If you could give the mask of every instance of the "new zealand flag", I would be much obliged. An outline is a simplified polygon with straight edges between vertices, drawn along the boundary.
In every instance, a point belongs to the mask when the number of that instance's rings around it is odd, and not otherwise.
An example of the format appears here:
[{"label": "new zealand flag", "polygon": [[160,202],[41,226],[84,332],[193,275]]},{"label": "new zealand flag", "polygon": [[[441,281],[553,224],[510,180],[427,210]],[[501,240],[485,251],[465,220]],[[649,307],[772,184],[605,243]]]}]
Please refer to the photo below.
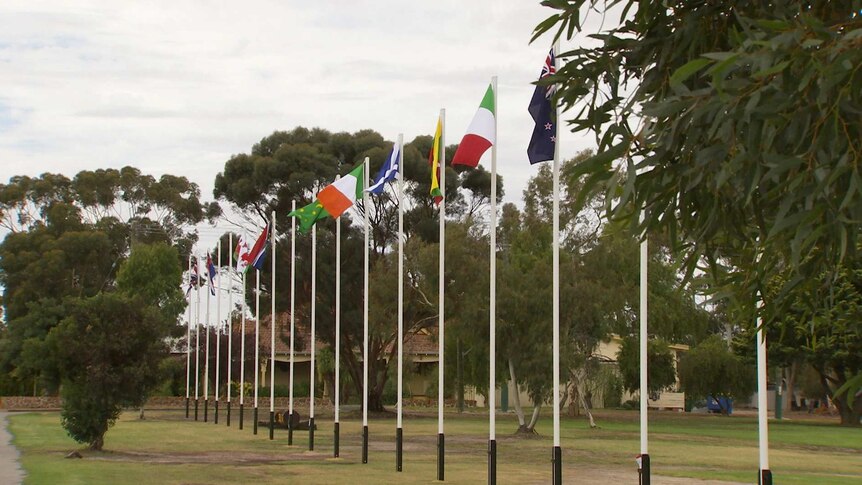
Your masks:
[{"label": "new zealand flag", "polygon": [[[533,164],[549,160],[553,160],[556,142],[556,111],[551,104],[556,85],[542,86],[537,85],[529,105],[528,110],[534,121],[535,125],[528,147],[527,152],[530,163]],[[539,79],[555,74],[555,54],[553,46],[544,63]]]}]

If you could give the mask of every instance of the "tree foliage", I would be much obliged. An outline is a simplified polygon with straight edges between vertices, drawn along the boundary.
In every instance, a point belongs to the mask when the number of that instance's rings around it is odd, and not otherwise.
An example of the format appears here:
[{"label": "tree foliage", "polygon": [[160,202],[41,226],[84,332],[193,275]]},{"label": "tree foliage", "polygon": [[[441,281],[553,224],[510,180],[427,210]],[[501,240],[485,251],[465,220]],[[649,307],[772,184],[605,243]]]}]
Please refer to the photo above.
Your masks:
[{"label": "tree foliage", "polygon": [[[168,350],[166,339],[176,328],[176,302],[182,302],[177,250],[165,245],[138,246],[120,270],[121,283],[117,292],[103,292],[88,298],[69,297],[64,300],[65,317],[48,333],[47,345],[56,357],[63,383],[61,394],[63,398],[62,424],[74,440],[89,444],[91,449],[100,450],[104,443],[104,435],[125,407],[142,405],[151,390],[157,386],[162,375],[159,367]],[[136,283],[147,280],[152,282],[145,287]]]},{"label": "tree foliage", "polygon": [[[786,365],[799,357],[816,371],[822,394],[828,396],[838,408],[842,425],[859,426],[862,413],[862,382],[857,382],[862,374],[862,261],[849,261],[835,274],[825,271],[816,278],[802,283],[794,292],[793,302],[788,311],[782,315],[777,328],[769,330],[767,334],[771,358],[777,363]],[[752,326],[744,336],[749,342],[755,330]]]},{"label": "tree foliage", "polygon": [[[197,186],[184,178],[164,175],[157,179],[131,167],[112,169],[80,172],[73,178],[47,173],[37,177],[13,176],[8,184],[0,184],[0,225],[10,230],[0,245],[0,284],[3,288],[6,327],[0,339],[0,385],[5,393],[17,394],[34,390],[34,381],[47,392],[55,393],[59,384],[58,370],[53,354],[47,352],[44,343],[46,335],[65,316],[64,301],[68,298],[88,298],[115,287],[118,269],[129,254],[132,244],[161,242],[177,245],[184,259],[196,237],[188,228],[217,211],[218,207],[201,203]],[[175,266],[181,264],[178,254]]]},{"label": "tree foliage", "polygon": [[[435,311],[429,296],[417,293],[423,280],[430,276],[417,267],[424,244],[436,244],[439,212],[429,196],[431,178],[426,156],[431,146],[431,136],[419,136],[404,146],[405,199],[400,200],[391,188],[379,197],[371,197],[369,208],[360,203],[342,218],[341,357],[358,395],[362,393],[362,309],[363,233],[354,222],[368,212],[371,223],[371,302],[388,302],[381,306],[371,305],[369,356],[369,408],[382,411],[381,397],[388,374],[388,364],[394,361],[397,313],[393,305],[397,264],[393,253],[397,235],[397,204],[404,204],[405,233],[410,242],[405,289],[405,336],[431,325]],[[370,162],[370,174],[375,174],[389,154],[392,144],[372,130],[335,133],[323,129],[298,127],[290,131],[276,131],[255,144],[249,153],[235,155],[226,161],[223,171],[216,176],[214,195],[233,205],[235,212],[252,224],[260,226],[272,210],[285,215],[295,199],[298,208],[310,202],[320,189],[368,157]],[[317,223],[317,329],[319,338],[331,345],[335,344],[334,319],[335,286],[324,282],[335,280],[335,222],[328,218]],[[491,176],[484,170],[458,173],[450,167],[446,171],[447,215],[456,220],[487,203]],[[310,319],[311,283],[310,236],[297,237],[297,318],[307,323]],[[277,255],[279,259],[275,299],[278,312],[289,308],[289,252],[281,250]],[[270,270],[268,266],[261,272],[262,292],[269,293]],[[289,234],[289,219],[280,219],[277,226],[278,233]],[[447,147],[447,160],[454,154],[454,147]]]},{"label": "tree foliage", "polygon": [[[782,293],[804,279],[815,277],[824,268],[836,268],[842,259],[856,250],[862,213],[862,185],[859,172],[858,136],[862,129],[862,75],[862,22],[860,1],[753,2],[739,1],[716,2],[607,0],[544,1],[557,12],[536,28],[535,38],[548,31],[571,38],[595,11],[620,16],[592,36],[599,45],[573,48],[559,55],[566,63],[549,82],[559,82],[558,100],[575,113],[569,120],[573,131],[595,133],[599,153],[567,171],[571,178],[586,177],[586,194],[597,189],[608,195],[608,215],[635,228],[636,233],[667,232],[676,254],[683,255],[690,273],[703,258],[715,265],[728,253],[747,258],[746,272],[728,272],[726,281],[743,295],[749,295],[786,267],[795,270]],[[767,315],[777,315],[789,299],[781,297],[767,303]]]},{"label": "tree foliage", "polygon": [[[658,394],[676,384],[676,372],[673,355],[666,341],[658,339],[650,339],[647,344],[648,374],[647,379],[648,395]],[[617,358],[624,388],[630,392],[640,390],[640,349],[639,340],[634,337],[625,337],[622,342]]]},{"label": "tree foliage", "polygon": [[734,399],[747,399],[754,390],[756,373],[753,366],[747,364],[730,350],[726,342],[717,335],[712,335],[681,357],[678,370],[682,390],[692,399],[705,399],[708,395],[715,398],[724,397]]}]

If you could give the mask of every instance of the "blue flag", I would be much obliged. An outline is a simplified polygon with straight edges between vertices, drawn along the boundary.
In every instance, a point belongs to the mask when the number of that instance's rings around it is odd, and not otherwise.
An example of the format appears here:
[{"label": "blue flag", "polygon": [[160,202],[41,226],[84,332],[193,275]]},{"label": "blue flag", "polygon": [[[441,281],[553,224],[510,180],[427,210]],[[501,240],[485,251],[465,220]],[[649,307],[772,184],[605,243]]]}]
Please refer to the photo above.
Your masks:
[{"label": "blue flag", "polygon": [[394,180],[399,170],[400,160],[400,150],[396,143],[393,147],[391,154],[381,167],[376,176],[374,182],[367,190],[367,192],[375,194],[382,194],[386,181]]},{"label": "blue flag", "polygon": [[210,290],[212,295],[215,295],[214,279],[216,274],[216,270],[210,254],[208,252],[207,259],[207,270],[209,281]]},{"label": "blue flag", "polygon": [[[535,125],[527,150],[529,161],[533,164],[549,160],[553,160],[556,142],[556,111],[552,105],[552,100],[556,85],[542,86],[536,85],[528,110],[534,121]],[[555,53],[552,47],[544,63],[539,79],[555,74]]]}]

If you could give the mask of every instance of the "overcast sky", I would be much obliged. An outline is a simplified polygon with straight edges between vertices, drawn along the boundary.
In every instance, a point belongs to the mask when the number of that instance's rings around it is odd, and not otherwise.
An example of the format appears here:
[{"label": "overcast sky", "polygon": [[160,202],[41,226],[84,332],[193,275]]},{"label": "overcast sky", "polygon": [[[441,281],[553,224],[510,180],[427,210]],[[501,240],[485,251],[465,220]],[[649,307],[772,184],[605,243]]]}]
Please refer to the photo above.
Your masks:
[{"label": "overcast sky", "polygon": [[[524,154],[533,125],[526,108],[551,40],[550,35],[529,45],[532,28],[553,12],[531,0],[439,0],[434,2],[338,0],[296,0],[228,2],[211,0],[129,1],[76,0],[72,1],[4,0],[0,3],[0,182],[12,176],[56,172],[72,175],[81,170],[132,165],[154,175],[169,173],[186,176],[200,186],[204,200],[211,200],[214,176],[232,154],[248,152],[253,144],[272,132],[302,126],[352,132],[369,127],[391,141],[402,131],[407,141],[418,135],[432,134],[440,107],[447,110],[446,144],[459,142],[493,74],[499,77],[498,124],[498,168],[505,181],[506,201],[520,202],[525,183],[533,172]],[[565,133],[560,150],[564,158],[592,145],[592,139]],[[490,150],[482,161],[488,166]]]}]

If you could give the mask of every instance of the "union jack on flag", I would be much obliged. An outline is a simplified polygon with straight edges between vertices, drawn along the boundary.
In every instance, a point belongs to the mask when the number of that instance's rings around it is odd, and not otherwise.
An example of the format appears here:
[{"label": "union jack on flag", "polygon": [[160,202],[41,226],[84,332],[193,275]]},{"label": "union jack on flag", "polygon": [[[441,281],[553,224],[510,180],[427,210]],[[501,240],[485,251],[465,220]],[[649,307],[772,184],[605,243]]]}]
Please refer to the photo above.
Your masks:
[{"label": "union jack on flag", "polygon": [[[545,77],[556,74],[555,59],[555,53],[552,47],[548,55],[545,60],[539,79],[545,78]],[[550,100],[556,90],[556,84],[552,84],[547,86],[545,96],[546,99]]]}]

